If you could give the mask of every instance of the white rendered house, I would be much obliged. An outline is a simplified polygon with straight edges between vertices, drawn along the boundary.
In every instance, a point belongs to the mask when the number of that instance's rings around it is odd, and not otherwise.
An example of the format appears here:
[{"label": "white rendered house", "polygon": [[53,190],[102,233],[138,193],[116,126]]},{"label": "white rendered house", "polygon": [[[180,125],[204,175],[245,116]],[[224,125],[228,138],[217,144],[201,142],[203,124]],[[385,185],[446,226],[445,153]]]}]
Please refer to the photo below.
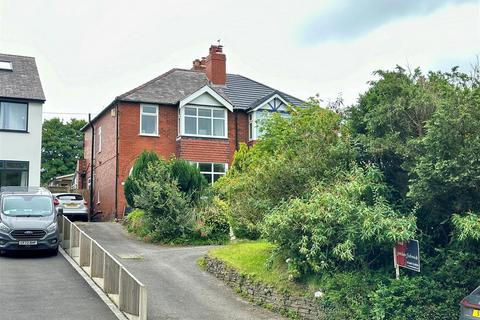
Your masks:
[{"label": "white rendered house", "polygon": [[40,186],[41,152],[42,128],[42,109],[45,98],[34,58],[7,54],[0,54],[0,186]]}]

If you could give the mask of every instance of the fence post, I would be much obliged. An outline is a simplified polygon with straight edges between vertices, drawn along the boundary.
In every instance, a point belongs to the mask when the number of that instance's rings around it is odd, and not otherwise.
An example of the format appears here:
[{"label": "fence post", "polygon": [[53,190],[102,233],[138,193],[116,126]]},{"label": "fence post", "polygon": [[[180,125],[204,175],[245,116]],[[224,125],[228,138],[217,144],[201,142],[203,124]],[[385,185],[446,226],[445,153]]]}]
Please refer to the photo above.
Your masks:
[{"label": "fence post", "polygon": [[68,253],[70,257],[73,257],[72,253],[73,237],[73,224],[74,223],[70,222],[70,230],[69,239],[70,237],[69,242],[69,248]]},{"label": "fence post", "polygon": [[146,320],[147,318],[147,291],[145,286],[140,286],[139,291],[139,320]]},{"label": "fence post", "polygon": [[120,266],[119,271],[119,285],[118,289],[119,299],[119,303],[118,307],[120,311],[123,311],[123,287],[122,282],[123,266]]}]

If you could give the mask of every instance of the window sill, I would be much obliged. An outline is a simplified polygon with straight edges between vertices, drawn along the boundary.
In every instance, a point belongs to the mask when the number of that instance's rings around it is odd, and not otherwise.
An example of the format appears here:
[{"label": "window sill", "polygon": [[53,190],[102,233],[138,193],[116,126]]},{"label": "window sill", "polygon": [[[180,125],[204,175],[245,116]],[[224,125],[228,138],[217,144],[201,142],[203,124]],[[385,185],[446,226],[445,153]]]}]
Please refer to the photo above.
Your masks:
[{"label": "window sill", "polygon": [[160,137],[160,135],[158,134],[144,134],[140,133],[139,136],[152,137]]},{"label": "window sill", "polygon": [[200,135],[183,134],[179,136],[181,137],[179,138],[183,137],[192,138],[198,138],[211,139],[228,140],[228,138],[227,136],[221,137],[216,136]]},{"label": "window sill", "polygon": [[0,129],[0,132],[5,132],[20,133],[29,133],[29,131],[25,130],[21,130],[5,129]]}]

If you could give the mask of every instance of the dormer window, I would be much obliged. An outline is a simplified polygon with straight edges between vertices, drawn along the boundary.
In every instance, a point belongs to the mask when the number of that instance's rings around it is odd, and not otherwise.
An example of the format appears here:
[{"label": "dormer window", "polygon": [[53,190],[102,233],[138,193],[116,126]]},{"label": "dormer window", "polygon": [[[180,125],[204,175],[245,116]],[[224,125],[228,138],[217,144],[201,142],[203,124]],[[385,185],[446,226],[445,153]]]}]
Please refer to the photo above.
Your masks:
[{"label": "dormer window", "polygon": [[13,71],[13,67],[12,62],[8,61],[0,61],[0,70],[2,70]]}]

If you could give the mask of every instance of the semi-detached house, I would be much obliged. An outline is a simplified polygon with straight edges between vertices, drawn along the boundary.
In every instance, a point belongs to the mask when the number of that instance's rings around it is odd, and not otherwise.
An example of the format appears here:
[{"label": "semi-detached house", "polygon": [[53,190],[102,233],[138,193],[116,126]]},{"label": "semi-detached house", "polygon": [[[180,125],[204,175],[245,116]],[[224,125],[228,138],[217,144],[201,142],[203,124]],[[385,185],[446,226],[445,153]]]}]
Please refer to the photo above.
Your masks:
[{"label": "semi-detached house", "polygon": [[198,166],[202,174],[212,183],[225,174],[240,143],[252,144],[260,134],[257,120],[271,112],[285,113],[288,104],[299,105],[304,102],[298,99],[241,75],[226,73],[226,57],[220,45],[212,45],[206,58],[193,60],[192,69],[173,69],[144,84],[117,97],[88,124],[84,128],[84,159],[80,160],[77,167],[79,188],[92,189],[94,211],[101,214],[101,219],[123,216],[126,209],[123,186],[139,154],[145,150],[154,151],[164,158],[168,158],[173,155],[189,161]]},{"label": "semi-detached house", "polygon": [[40,186],[41,154],[42,126],[42,110],[45,98],[37,68],[34,58],[7,54],[0,54],[0,186]]}]

